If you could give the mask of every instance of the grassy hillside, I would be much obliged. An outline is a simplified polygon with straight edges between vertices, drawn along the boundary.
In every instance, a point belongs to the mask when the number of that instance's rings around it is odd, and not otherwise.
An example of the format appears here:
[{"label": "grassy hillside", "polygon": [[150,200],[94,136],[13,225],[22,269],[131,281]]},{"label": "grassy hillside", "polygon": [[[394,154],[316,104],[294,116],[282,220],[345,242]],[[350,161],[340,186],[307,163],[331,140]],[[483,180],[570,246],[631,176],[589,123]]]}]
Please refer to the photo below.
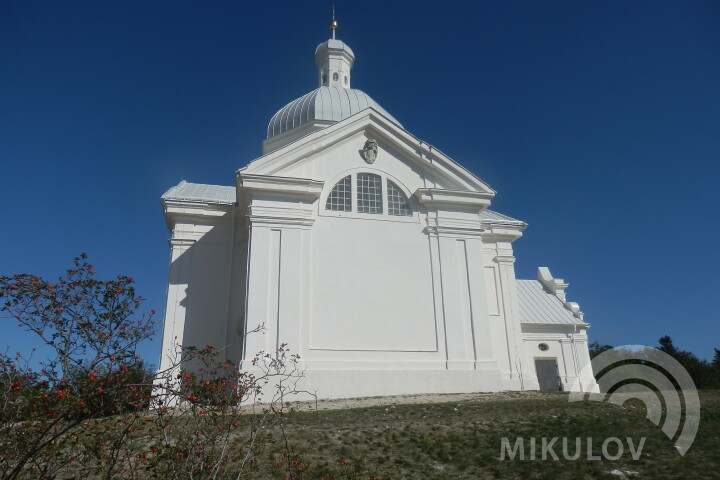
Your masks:
[{"label": "grassy hillside", "polygon": [[[493,478],[522,479],[556,479],[623,478],[620,472],[628,478],[663,479],[718,479],[720,469],[720,391],[701,392],[702,412],[699,432],[693,445],[685,456],[681,456],[661,430],[645,418],[644,406],[634,402],[621,407],[604,403],[586,402],[569,403],[564,393],[483,395],[447,403],[383,405],[365,408],[294,412],[285,427],[294,461],[291,470],[296,478],[478,479]],[[529,460],[529,437],[536,437],[538,443],[536,457],[540,458],[540,438],[545,437],[571,437],[569,454],[575,453],[575,437],[593,437],[592,453],[600,456],[602,443],[608,436],[623,439],[625,452],[619,460],[587,460],[587,442],[583,440],[580,460],[563,460],[561,439],[552,448],[561,460]],[[262,435],[253,478],[284,478],[287,474],[281,453],[286,447],[279,428],[271,425]],[[526,460],[500,460],[502,437],[509,437],[513,444],[516,437],[525,437]],[[647,438],[639,460],[632,460],[625,438],[630,436],[637,447],[641,437]],[[614,445],[609,450],[612,455],[617,451]]]},{"label": "grassy hillside", "polygon": [[[51,445],[16,478],[79,479],[90,480],[98,478],[145,480],[153,478],[204,479],[497,479],[681,479],[720,479],[720,391],[701,391],[701,421],[696,439],[686,456],[681,456],[661,429],[646,419],[644,405],[632,401],[623,407],[597,402],[569,402],[567,393],[516,392],[462,395],[402,397],[322,402],[318,405],[296,404],[285,414],[238,412],[229,415],[216,410],[178,409],[168,415],[149,412],[87,420],[66,433],[67,440]],[[614,436],[624,443],[624,453],[617,460],[587,460],[588,437],[592,438],[590,455],[601,457],[603,441]],[[525,459],[500,460],[502,438],[507,438],[512,446],[520,436],[525,440]],[[542,459],[542,438],[550,439],[558,437],[552,449],[559,459]],[[563,454],[562,437],[569,438],[568,455],[576,454],[575,438],[582,438],[578,460],[566,460]],[[636,449],[645,437],[640,458],[633,459],[627,443],[628,436]],[[536,438],[535,459],[531,459],[530,438]],[[614,444],[608,449],[611,456],[618,451]],[[218,452],[223,451],[222,463],[216,462]]]}]

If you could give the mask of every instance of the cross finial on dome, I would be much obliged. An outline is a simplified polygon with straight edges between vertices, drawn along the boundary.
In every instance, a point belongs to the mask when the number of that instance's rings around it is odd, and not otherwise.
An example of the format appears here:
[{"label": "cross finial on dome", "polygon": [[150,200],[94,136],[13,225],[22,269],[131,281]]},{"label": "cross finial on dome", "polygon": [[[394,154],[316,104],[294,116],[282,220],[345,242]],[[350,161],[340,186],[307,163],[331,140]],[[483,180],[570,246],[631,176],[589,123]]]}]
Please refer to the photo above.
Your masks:
[{"label": "cross finial on dome", "polygon": [[329,27],[332,32],[332,38],[321,43],[317,48],[315,52],[315,64],[318,69],[318,82],[320,87],[329,87],[350,89],[350,71],[353,65],[355,58],[351,49],[343,42],[336,39],[335,32],[339,23],[335,20],[335,8],[333,4],[332,15],[332,20]]},{"label": "cross finial on dome", "polygon": [[335,39],[335,31],[338,27],[338,23],[335,18],[335,6],[333,3],[332,10],[332,20],[330,23],[329,27],[332,32],[332,39]]}]

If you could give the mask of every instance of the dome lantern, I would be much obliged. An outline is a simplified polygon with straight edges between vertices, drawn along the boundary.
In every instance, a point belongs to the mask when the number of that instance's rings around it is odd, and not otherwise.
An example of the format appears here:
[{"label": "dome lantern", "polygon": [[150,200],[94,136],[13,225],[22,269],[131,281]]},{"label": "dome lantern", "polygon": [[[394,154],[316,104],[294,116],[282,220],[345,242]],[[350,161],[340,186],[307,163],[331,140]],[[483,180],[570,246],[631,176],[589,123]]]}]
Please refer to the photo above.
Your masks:
[{"label": "dome lantern", "polygon": [[330,39],[317,46],[315,54],[315,64],[318,70],[318,87],[324,87],[322,86],[350,89],[350,71],[354,63],[355,57],[353,51],[344,42],[334,39]]},{"label": "dome lantern", "polygon": [[350,88],[350,71],[354,62],[354,55],[351,49],[341,41],[336,39],[336,31],[338,27],[338,23],[335,18],[335,9],[333,4],[332,16],[332,20],[329,25],[333,37],[327,41],[322,43],[317,47],[315,55],[315,64],[318,69],[318,87]]},{"label": "dome lantern", "polygon": [[350,71],[354,63],[355,56],[351,48],[340,40],[333,38],[338,23],[333,20],[331,27],[333,37],[317,46],[314,59],[318,72],[318,88],[291,102],[277,112],[270,120],[267,131],[267,137],[263,144],[263,154],[267,153],[283,146],[309,133],[329,126],[367,109],[371,108],[389,120],[402,128],[401,124],[364,92],[350,87]]}]

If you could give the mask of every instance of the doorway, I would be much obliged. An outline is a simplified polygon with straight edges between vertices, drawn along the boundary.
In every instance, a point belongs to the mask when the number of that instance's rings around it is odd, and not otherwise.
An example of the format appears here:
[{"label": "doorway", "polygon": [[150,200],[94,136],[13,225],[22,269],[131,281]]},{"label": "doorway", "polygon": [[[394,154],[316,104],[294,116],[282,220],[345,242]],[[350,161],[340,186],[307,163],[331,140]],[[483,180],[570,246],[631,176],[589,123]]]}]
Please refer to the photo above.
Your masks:
[{"label": "doorway", "polygon": [[557,361],[554,357],[551,359],[535,359],[536,372],[541,392],[542,391],[562,391],[562,384],[560,379]]}]

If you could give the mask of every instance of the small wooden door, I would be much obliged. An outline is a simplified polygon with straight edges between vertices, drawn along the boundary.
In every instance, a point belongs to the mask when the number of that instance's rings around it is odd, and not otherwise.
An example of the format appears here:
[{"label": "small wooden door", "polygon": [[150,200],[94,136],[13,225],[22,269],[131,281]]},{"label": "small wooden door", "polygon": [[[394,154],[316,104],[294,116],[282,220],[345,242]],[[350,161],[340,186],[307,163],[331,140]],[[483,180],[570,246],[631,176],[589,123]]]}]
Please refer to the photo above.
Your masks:
[{"label": "small wooden door", "polygon": [[563,391],[556,359],[535,359],[536,372],[539,384],[540,390],[545,391]]}]

